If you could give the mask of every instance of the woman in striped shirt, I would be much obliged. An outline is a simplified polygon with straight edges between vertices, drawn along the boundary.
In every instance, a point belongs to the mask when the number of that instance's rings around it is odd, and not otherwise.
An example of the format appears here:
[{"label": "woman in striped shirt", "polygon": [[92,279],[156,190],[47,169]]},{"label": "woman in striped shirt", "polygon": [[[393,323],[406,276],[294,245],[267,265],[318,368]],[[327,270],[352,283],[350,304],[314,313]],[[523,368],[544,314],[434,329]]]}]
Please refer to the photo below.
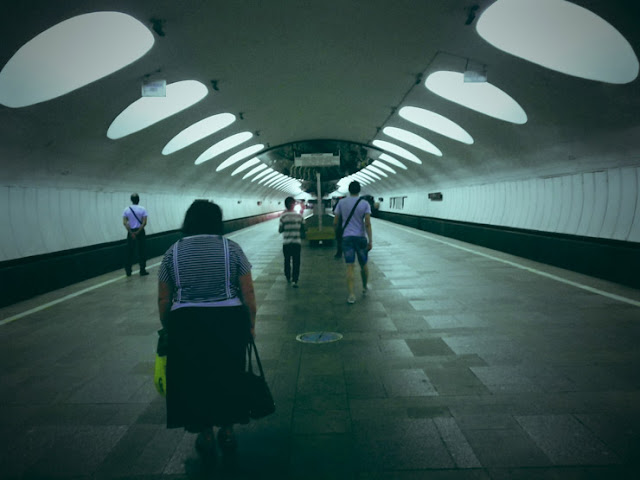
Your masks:
[{"label": "woman in striped shirt", "polygon": [[208,461],[216,460],[214,427],[218,427],[218,442],[224,454],[232,454],[237,449],[232,427],[236,423],[248,423],[248,417],[242,396],[242,378],[245,368],[246,345],[251,335],[255,335],[256,304],[251,273],[251,265],[238,244],[223,237],[222,211],[216,204],[205,200],[196,200],[187,211],[182,229],[184,237],[169,248],[164,256],[160,267],[158,304],[161,324],[168,330],[169,344],[167,358],[167,428],[182,428],[197,434],[196,449]]}]

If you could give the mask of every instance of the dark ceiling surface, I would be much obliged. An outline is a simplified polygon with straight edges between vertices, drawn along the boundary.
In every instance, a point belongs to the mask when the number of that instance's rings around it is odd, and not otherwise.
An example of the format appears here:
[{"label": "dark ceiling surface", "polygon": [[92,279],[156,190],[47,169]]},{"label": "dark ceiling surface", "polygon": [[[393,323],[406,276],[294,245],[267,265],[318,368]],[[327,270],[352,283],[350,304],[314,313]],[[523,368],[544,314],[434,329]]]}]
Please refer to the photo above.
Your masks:
[{"label": "dark ceiling surface", "polygon": [[[397,126],[418,133],[436,144],[443,153],[441,158],[407,147],[423,161],[375,183],[377,189],[389,191],[450,187],[540,176],[550,176],[635,164],[640,160],[640,81],[619,85],[578,78],[545,68],[496,49],[479,36],[474,25],[491,0],[384,0],[270,1],[140,0],[4,1],[0,25],[0,66],[5,65],[21,46],[41,32],[72,16],[99,11],[118,11],[131,15],[154,31],[155,43],[145,56],[118,71],[59,98],[21,108],[0,107],[0,151],[3,183],[11,185],[43,185],[85,187],[101,190],[145,187],[155,192],[189,192],[232,191],[236,194],[278,195],[282,192],[230,175],[231,169],[215,172],[223,157],[196,166],[193,161],[208,147],[230,133],[248,131],[266,148],[259,158],[280,172],[310,181],[317,171],[294,167],[295,152],[340,151],[342,166],[322,170],[323,180],[334,181],[371,163],[381,152],[370,143],[383,138],[382,127]],[[429,71],[470,61],[486,64],[489,81],[511,95],[527,112],[528,122],[520,126],[488,117],[436,96],[422,85]],[[140,97],[140,81],[149,76],[166,79],[167,83],[193,79],[206,85],[210,91],[203,101],[157,124],[116,141],[106,137],[107,128],[123,109]],[[579,0],[572,3],[585,7],[614,26],[629,42],[636,53],[640,50],[640,8],[638,0]],[[408,104],[436,111],[464,127],[476,140],[471,146],[432,134],[398,117],[397,110]],[[163,146],[181,130],[208,115],[230,111],[240,119],[224,130],[167,157],[161,154]],[[47,72],[33,72],[47,82]]]}]

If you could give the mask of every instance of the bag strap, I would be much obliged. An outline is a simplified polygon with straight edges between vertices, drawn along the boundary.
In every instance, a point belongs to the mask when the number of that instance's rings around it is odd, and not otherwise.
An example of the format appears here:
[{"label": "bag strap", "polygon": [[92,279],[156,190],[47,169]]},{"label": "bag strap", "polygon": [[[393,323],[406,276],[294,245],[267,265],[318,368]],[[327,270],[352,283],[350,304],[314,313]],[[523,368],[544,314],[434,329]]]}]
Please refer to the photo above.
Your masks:
[{"label": "bag strap", "polygon": [[181,289],[179,273],[178,264],[178,245],[181,240],[173,244],[173,265],[174,269],[175,283],[177,291],[177,295],[176,302],[179,303],[181,302]]},{"label": "bag strap", "polygon": [[259,370],[260,376],[264,378],[264,373],[262,365],[259,356],[257,348],[254,341],[252,337],[247,345],[248,365],[248,371],[253,374],[252,355],[252,351],[255,356],[256,361]]},{"label": "bag strap", "polygon": [[352,217],[358,204],[362,199],[360,196],[354,205],[346,221],[343,225],[343,230],[345,230],[347,225]]},{"label": "bag strap", "polygon": [[129,209],[133,214],[136,219],[140,224],[142,227],[142,222],[138,216],[137,216],[135,212],[130,205]]},{"label": "bag strap", "polygon": [[223,245],[225,256],[225,281],[226,295],[227,299],[231,299],[230,278],[230,259],[228,239],[222,236],[223,241]]}]

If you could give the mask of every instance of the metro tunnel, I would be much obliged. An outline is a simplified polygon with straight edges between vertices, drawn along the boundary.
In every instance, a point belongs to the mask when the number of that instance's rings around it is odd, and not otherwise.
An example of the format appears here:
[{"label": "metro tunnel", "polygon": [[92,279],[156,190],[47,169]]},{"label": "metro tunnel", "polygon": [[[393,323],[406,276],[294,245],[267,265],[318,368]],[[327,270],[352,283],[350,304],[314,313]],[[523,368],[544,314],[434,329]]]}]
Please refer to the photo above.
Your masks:
[{"label": "metro tunnel", "polygon": [[[0,478],[119,478],[482,479],[635,478],[640,468],[640,162],[639,3],[623,0],[277,1],[4,1],[0,55],[0,284]],[[222,208],[225,236],[240,245],[250,263],[257,307],[255,340],[276,405],[275,414],[237,426],[238,452],[233,468],[206,471],[194,447],[195,434],[166,426],[165,398],[155,391],[153,375],[158,328],[158,270],[164,254],[182,235],[185,212],[195,200],[213,201]],[[348,304],[345,260],[336,255],[332,209],[356,180],[371,208],[372,248],[368,256],[369,288]],[[277,229],[287,196],[295,199],[318,236],[302,240],[300,283],[293,289],[283,274],[283,240]],[[134,192],[146,210],[146,276],[125,273],[126,233],[122,218]]]}]

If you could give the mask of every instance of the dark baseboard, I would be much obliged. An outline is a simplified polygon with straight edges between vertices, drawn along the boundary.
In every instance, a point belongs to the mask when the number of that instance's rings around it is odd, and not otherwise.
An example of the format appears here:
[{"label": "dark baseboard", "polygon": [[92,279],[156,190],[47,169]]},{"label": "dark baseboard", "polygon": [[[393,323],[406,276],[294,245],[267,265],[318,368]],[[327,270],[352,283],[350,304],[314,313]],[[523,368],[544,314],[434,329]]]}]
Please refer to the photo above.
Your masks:
[{"label": "dark baseboard", "polygon": [[[5,306],[94,277],[123,268],[125,254],[126,240],[114,242],[2,262],[0,264],[0,308]],[[146,248],[148,258],[153,258],[161,255],[176,241],[181,237],[181,232],[177,230],[147,236]],[[225,234],[280,216],[280,212],[273,213],[231,220],[224,222]]]},{"label": "dark baseboard", "polygon": [[375,216],[379,218],[432,233],[493,249],[521,257],[636,288],[640,288],[640,244],[636,243],[587,237],[511,228],[446,220],[387,212],[376,212]]}]

